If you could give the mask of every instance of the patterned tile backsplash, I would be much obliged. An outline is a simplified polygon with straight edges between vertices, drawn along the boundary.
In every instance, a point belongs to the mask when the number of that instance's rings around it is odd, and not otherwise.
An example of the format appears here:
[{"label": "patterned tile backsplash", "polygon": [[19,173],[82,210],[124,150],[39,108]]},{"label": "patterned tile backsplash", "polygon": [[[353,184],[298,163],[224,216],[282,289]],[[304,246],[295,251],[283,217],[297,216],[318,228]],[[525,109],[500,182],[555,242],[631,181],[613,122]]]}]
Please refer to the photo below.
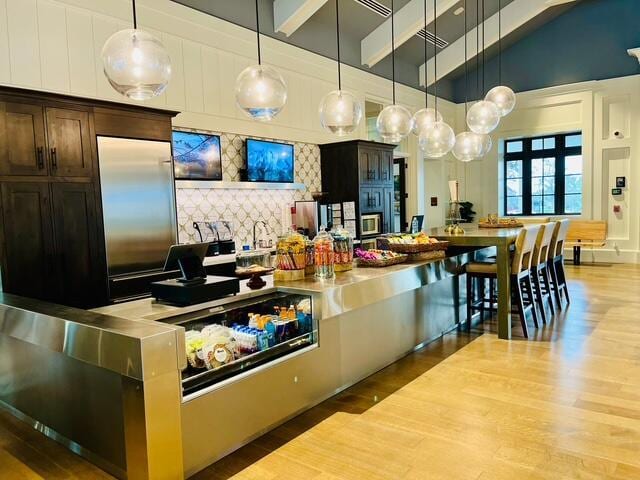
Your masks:
[{"label": "patterned tile backsplash", "polygon": [[[254,221],[263,220],[269,225],[267,236],[275,241],[277,237],[290,223],[290,207],[298,200],[312,200],[311,192],[321,191],[320,150],[317,144],[287,142],[294,144],[295,164],[295,182],[305,184],[305,190],[287,190],[216,188],[187,188],[177,187],[176,196],[180,243],[190,243],[199,241],[198,233],[193,228],[193,221],[205,221],[226,220],[233,222],[237,249],[252,242]],[[227,133],[221,133],[222,166],[224,182],[240,181],[240,170],[244,166],[243,151],[244,140],[248,137]]]}]

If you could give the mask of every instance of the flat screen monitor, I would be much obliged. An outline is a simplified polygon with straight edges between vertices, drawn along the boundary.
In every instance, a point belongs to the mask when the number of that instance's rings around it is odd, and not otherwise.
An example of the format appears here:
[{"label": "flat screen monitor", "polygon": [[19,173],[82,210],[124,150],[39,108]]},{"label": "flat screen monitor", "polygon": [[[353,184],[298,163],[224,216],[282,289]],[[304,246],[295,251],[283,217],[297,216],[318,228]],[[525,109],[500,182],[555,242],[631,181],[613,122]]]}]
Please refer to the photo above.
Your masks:
[{"label": "flat screen monitor", "polygon": [[293,145],[289,144],[252,139],[246,139],[247,168],[247,177],[249,181],[256,182],[265,182],[292,183],[294,180],[294,149]]},{"label": "flat screen monitor", "polygon": [[181,270],[179,263],[179,260],[189,258],[193,258],[198,259],[201,265],[209,246],[209,242],[203,242],[203,243],[172,245],[170,248],[165,261],[164,271],[168,271]]},{"label": "flat screen monitor", "polygon": [[174,166],[174,175],[177,180],[222,180],[221,144],[219,135],[174,130],[172,135]]}]

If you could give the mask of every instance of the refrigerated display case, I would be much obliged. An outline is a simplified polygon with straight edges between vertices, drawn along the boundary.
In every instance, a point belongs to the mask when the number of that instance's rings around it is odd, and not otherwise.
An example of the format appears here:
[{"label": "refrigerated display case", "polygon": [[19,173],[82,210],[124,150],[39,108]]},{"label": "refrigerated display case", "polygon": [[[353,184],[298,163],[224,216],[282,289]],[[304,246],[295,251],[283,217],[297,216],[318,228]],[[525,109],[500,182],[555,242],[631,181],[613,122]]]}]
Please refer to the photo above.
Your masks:
[{"label": "refrigerated display case", "polygon": [[318,343],[317,320],[313,317],[311,296],[279,292],[246,299],[178,317],[169,318],[163,321],[185,328],[185,351],[187,366],[182,372],[183,398],[262,365]]}]

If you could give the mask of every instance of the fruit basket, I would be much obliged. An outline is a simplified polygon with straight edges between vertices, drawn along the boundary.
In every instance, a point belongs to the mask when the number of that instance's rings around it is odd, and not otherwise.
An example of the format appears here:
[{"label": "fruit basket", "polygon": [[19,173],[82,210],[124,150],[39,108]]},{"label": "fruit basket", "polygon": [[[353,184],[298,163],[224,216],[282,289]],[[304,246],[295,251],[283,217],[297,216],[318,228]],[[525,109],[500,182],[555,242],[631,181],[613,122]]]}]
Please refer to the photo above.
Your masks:
[{"label": "fruit basket", "polygon": [[391,235],[385,239],[389,249],[397,253],[412,254],[419,254],[427,252],[440,251],[445,251],[450,242],[445,241],[440,241],[432,237],[429,237],[426,233],[422,232],[416,234]]},{"label": "fruit basket", "polygon": [[407,261],[408,257],[407,255],[394,252],[387,250],[368,250],[366,251],[358,249],[356,250],[357,264],[358,267],[367,267],[380,268],[403,263]]}]

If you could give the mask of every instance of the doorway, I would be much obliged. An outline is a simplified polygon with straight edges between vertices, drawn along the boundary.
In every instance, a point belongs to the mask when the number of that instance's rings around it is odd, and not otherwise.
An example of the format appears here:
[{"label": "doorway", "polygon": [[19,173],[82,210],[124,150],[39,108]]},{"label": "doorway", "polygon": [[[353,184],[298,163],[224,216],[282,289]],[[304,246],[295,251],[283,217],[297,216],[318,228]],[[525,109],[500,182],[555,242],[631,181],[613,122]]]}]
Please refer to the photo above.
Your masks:
[{"label": "doorway", "polygon": [[406,200],[407,196],[406,189],[406,174],[407,164],[405,158],[395,158],[393,167],[394,189],[394,207],[393,230],[394,233],[406,232],[408,228],[408,224],[406,218]]}]

